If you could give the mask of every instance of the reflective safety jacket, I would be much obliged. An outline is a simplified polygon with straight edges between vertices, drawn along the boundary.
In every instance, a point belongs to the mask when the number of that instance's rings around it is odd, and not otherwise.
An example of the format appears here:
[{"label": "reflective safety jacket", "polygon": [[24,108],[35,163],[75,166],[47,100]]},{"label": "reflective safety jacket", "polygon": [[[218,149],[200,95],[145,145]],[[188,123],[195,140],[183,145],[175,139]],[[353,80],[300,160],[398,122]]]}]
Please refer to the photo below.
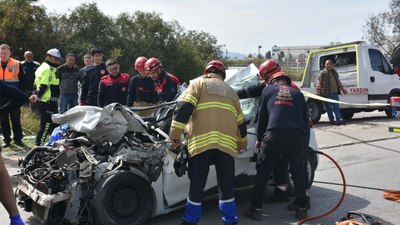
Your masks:
[{"label": "reflective safety jacket", "polygon": [[0,79],[6,82],[15,86],[19,87],[19,83],[20,67],[20,61],[10,58],[5,69],[4,68],[0,68]]},{"label": "reflective safety jacket", "polygon": [[57,102],[59,97],[60,90],[59,89],[59,85],[60,81],[57,77],[56,74],[57,66],[55,65],[51,65],[51,63],[47,61],[44,61],[36,71],[35,74],[35,79],[36,93],[42,103],[43,102],[47,103],[50,102]]},{"label": "reflective safety jacket", "polygon": [[185,128],[188,134],[188,148],[189,156],[191,157],[211,149],[217,149],[226,153],[232,156],[236,156],[236,151],[244,148],[247,144],[246,126],[244,122],[244,115],[241,109],[239,99],[234,90],[227,84],[223,80],[221,76],[213,73],[210,73],[205,76],[192,82],[179,99],[177,108],[174,113],[170,134],[170,140],[179,140]]}]

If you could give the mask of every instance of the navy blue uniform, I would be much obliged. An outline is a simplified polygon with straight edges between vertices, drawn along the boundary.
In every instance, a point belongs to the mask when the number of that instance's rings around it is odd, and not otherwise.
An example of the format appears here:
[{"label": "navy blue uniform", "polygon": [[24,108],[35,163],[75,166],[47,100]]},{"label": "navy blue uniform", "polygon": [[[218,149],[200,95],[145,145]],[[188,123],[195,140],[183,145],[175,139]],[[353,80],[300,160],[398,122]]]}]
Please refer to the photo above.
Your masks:
[{"label": "navy blue uniform", "polygon": [[107,75],[106,67],[105,63],[101,63],[101,64],[94,66],[90,66],[86,69],[86,73],[84,77],[83,77],[81,93],[80,99],[81,105],[86,105],[97,106],[97,100],[99,85],[100,81],[103,76]]},{"label": "navy blue uniform", "polygon": [[114,77],[109,75],[102,77],[99,86],[97,101],[97,106],[102,107],[115,102],[125,105],[127,101],[128,85],[130,77],[128,74],[121,74],[121,73]]},{"label": "navy blue uniform", "polygon": [[257,132],[257,140],[262,142],[253,193],[251,204],[258,208],[262,208],[268,178],[280,159],[284,157],[288,160],[294,180],[296,198],[300,201],[306,201],[306,175],[304,169],[304,146],[309,144],[305,137],[309,131],[309,126],[308,109],[303,94],[299,91],[285,84],[274,84],[264,88],[259,110]]},{"label": "navy blue uniform", "polygon": [[143,77],[140,75],[136,75],[130,79],[128,90],[127,102],[127,106],[131,107],[135,101],[136,102],[157,103],[159,100],[157,92],[155,90],[154,85],[154,81],[149,77]]},{"label": "navy blue uniform", "polygon": [[155,81],[155,89],[159,96],[161,102],[168,102],[172,101],[175,97],[177,93],[177,85],[174,81],[165,70],[162,70],[157,81]]}]

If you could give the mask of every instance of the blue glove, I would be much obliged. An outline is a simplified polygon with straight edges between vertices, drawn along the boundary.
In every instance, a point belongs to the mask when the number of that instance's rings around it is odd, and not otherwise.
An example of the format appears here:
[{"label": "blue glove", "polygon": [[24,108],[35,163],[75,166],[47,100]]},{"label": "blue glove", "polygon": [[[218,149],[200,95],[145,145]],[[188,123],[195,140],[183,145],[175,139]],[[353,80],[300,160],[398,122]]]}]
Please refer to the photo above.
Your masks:
[{"label": "blue glove", "polygon": [[17,215],[10,217],[11,222],[10,225],[25,225],[25,224],[20,216],[21,215]]}]

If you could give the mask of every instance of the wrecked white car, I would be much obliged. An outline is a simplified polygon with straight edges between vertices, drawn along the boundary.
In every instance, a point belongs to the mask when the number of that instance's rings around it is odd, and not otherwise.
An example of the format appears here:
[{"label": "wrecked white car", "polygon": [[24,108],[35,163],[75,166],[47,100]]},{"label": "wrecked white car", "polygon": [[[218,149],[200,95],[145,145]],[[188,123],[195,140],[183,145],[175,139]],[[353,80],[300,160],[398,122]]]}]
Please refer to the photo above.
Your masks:
[{"label": "wrecked white car", "polygon": [[[172,114],[174,103],[168,103],[156,112],[152,122],[146,122],[127,107],[116,104],[112,104],[102,108],[86,106],[79,106],[72,109],[63,114],[58,114],[53,117],[54,122],[61,124],[69,124],[62,140],[55,141],[52,146],[37,147],[31,150],[22,162],[22,166],[17,189],[18,204],[45,224],[86,224],[109,225],[132,225],[143,224],[150,217],[167,213],[183,206],[186,202],[189,185],[189,180],[186,175],[179,177],[175,176],[173,164],[177,154],[171,151],[168,136],[160,127],[165,126]],[[254,111],[258,102],[252,99],[242,101],[248,124],[248,151],[236,157],[235,162],[235,189],[241,189],[251,187],[253,183],[253,178],[256,173],[255,168],[255,134]],[[210,169],[204,196],[205,199],[218,195],[215,169]],[[309,183],[312,183],[317,161],[315,154],[308,154]],[[311,132],[310,148],[318,151],[313,131]],[[241,75],[245,81],[252,78]]]}]

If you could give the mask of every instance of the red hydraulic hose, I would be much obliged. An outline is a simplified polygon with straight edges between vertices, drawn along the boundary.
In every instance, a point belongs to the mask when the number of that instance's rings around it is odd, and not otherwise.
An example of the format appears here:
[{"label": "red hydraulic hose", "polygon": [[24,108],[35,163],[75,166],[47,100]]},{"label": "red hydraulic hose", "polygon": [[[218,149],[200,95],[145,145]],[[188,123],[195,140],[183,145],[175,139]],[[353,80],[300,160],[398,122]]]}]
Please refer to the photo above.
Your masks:
[{"label": "red hydraulic hose", "polygon": [[297,225],[301,225],[305,222],[321,218],[326,216],[330,214],[336,210],[342,203],[344,199],[346,192],[346,182],[344,174],[341,168],[335,160],[331,157],[323,152],[319,151],[313,151],[311,152],[323,155],[328,158],[335,164],[339,171],[341,175],[343,183],[343,189],[341,197],[336,206],[327,212],[321,215],[307,218],[302,220],[297,223]]}]

